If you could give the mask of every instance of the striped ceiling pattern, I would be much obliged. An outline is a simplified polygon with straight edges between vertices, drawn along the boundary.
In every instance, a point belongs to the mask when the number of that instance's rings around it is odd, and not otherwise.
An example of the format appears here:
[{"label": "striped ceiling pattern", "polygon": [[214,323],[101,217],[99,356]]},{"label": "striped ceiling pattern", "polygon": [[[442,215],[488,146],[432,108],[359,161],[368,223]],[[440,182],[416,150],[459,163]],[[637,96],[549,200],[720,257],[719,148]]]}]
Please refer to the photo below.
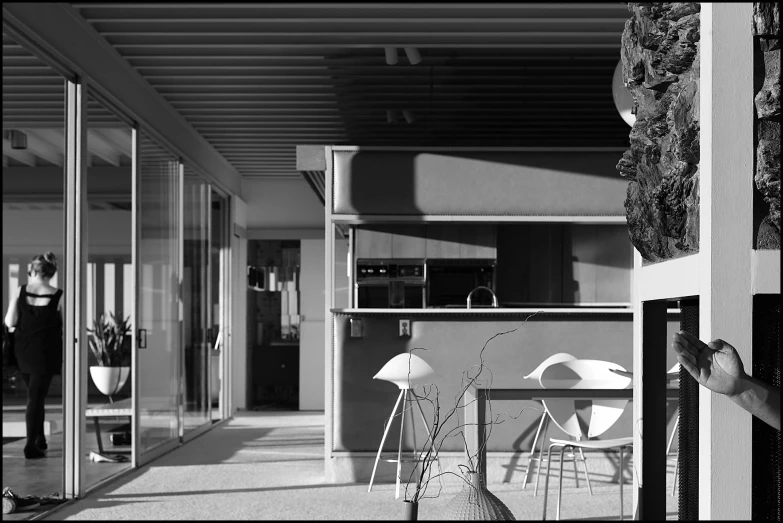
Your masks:
[{"label": "striped ceiling pattern", "polygon": [[[523,147],[572,146],[627,147],[629,130],[615,109],[611,91],[612,75],[619,59],[621,34],[629,14],[624,3],[411,3],[405,4],[337,3],[73,3],[79,14],[245,177],[296,176],[296,145],[312,144],[399,146],[500,146]],[[10,51],[4,38],[4,119],[8,93],[15,103],[23,99],[21,86],[41,82],[35,99],[40,107],[28,115],[17,113],[15,117],[40,117],[58,95],[56,79],[19,69],[29,65]],[[11,74],[13,91],[6,91],[8,69]]]}]

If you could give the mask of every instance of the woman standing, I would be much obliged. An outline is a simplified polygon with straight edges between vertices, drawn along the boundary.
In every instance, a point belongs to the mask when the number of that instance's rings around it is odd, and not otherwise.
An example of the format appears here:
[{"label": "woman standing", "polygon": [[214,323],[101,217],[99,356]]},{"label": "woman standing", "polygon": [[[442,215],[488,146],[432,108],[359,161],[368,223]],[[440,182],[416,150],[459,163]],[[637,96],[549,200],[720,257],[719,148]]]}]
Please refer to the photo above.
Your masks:
[{"label": "woman standing", "polygon": [[11,329],[15,328],[15,352],[19,368],[27,389],[26,422],[26,444],[24,448],[24,454],[27,459],[44,458],[47,446],[44,430],[45,401],[53,376],[61,373],[62,361],[62,332],[63,320],[62,297],[63,291],[52,286],[49,282],[57,270],[57,259],[51,251],[33,258],[29,266],[28,275],[28,283],[19,287],[16,296],[10,302],[4,323]]}]

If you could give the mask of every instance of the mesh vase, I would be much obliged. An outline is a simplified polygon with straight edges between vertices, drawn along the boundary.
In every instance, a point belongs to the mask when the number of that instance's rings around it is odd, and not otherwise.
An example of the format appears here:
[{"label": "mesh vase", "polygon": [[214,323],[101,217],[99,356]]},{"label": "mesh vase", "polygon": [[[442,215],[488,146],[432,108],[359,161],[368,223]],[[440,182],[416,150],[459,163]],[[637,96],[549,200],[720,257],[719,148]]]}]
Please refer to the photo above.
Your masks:
[{"label": "mesh vase", "polygon": [[468,480],[460,493],[451,501],[446,509],[445,520],[516,520],[507,506],[481,483],[479,472],[468,472]]}]

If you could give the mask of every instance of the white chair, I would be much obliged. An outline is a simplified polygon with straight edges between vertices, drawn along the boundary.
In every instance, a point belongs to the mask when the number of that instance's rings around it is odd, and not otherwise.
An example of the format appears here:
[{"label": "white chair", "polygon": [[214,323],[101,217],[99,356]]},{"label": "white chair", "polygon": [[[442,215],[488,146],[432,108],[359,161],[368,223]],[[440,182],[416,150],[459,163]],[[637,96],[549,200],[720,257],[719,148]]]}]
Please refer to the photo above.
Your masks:
[{"label": "white chair", "polygon": [[[551,438],[547,456],[547,473],[546,477],[543,519],[546,519],[549,476],[551,465],[551,455],[553,447],[560,447],[560,471],[556,518],[560,520],[563,474],[563,455],[566,448],[583,448],[604,450],[618,448],[620,452],[619,471],[620,493],[620,519],[623,519],[623,474],[624,448],[633,446],[633,436],[600,441],[588,439],[600,435],[612,426],[623,412],[629,400],[625,399],[602,399],[594,398],[591,403],[591,415],[587,433],[587,439],[583,439],[583,434],[577,416],[575,399],[547,399],[543,401],[546,410],[553,422],[576,441]],[[574,360],[553,364],[544,370],[540,378],[541,386],[548,389],[625,389],[631,384],[631,378],[616,374],[608,369],[626,370],[617,364],[598,360]]]},{"label": "white chair", "polygon": [[[537,496],[537,491],[539,480],[544,442],[548,426],[548,417],[545,408],[542,413],[537,431],[532,444],[531,451],[527,466],[525,472],[522,488],[525,489],[532,463],[536,461],[536,479],[534,489],[534,497]],[[534,371],[523,377],[525,379],[531,379],[539,381],[542,373],[550,365],[564,361],[570,361],[578,359],[569,353],[557,353],[544,360]],[[589,477],[584,456],[580,449],[581,460],[583,464],[586,479],[589,487]],[[574,465],[575,478],[578,488],[578,474],[576,468],[576,455],[572,454]],[[536,449],[540,437],[540,445]],[[546,461],[545,457],[542,461]]]},{"label": "white chair", "polygon": [[[399,386],[400,392],[390,416],[385,422],[383,434],[374,465],[369,485],[368,492],[371,492],[378,463],[381,458],[383,446],[393,419],[402,400],[402,409],[400,413],[400,438],[396,457],[384,458],[384,461],[397,463],[396,484],[396,491],[395,498],[399,500],[402,462],[416,462],[418,467],[419,459],[416,449],[415,430],[413,434],[413,450],[412,457],[406,459],[402,455],[402,447],[404,431],[405,414],[411,410],[405,407],[409,402],[408,394],[409,390],[429,382],[436,374],[430,365],[416,354],[404,353],[396,356],[387,362],[373,378],[391,382]],[[418,397],[412,393],[428,434],[428,441],[432,436]],[[436,455],[433,459],[437,460],[440,469],[439,459]]]}]

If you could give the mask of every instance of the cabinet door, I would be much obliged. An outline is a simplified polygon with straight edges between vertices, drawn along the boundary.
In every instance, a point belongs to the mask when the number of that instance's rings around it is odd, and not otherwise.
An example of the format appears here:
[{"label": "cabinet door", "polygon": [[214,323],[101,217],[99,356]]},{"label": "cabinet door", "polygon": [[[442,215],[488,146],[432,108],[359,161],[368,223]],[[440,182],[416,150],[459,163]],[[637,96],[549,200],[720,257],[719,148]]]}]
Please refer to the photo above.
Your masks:
[{"label": "cabinet door", "polygon": [[459,226],[454,224],[428,224],[426,227],[426,254],[427,258],[459,258],[460,254],[460,247]]},{"label": "cabinet door", "polygon": [[393,258],[424,258],[426,254],[426,234],[424,225],[398,225],[394,227],[394,233],[391,240],[392,241],[391,252]]},{"label": "cabinet door", "polygon": [[388,226],[368,226],[362,225],[355,228],[355,255],[356,259],[365,258],[382,258],[387,259],[392,257],[392,233]]},{"label": "cabinet door", "polygon": [[461,224],[457,226],[460,234],[460,241],[459,258],[483,258],[496,259],[496,225],[492,224]]}]

